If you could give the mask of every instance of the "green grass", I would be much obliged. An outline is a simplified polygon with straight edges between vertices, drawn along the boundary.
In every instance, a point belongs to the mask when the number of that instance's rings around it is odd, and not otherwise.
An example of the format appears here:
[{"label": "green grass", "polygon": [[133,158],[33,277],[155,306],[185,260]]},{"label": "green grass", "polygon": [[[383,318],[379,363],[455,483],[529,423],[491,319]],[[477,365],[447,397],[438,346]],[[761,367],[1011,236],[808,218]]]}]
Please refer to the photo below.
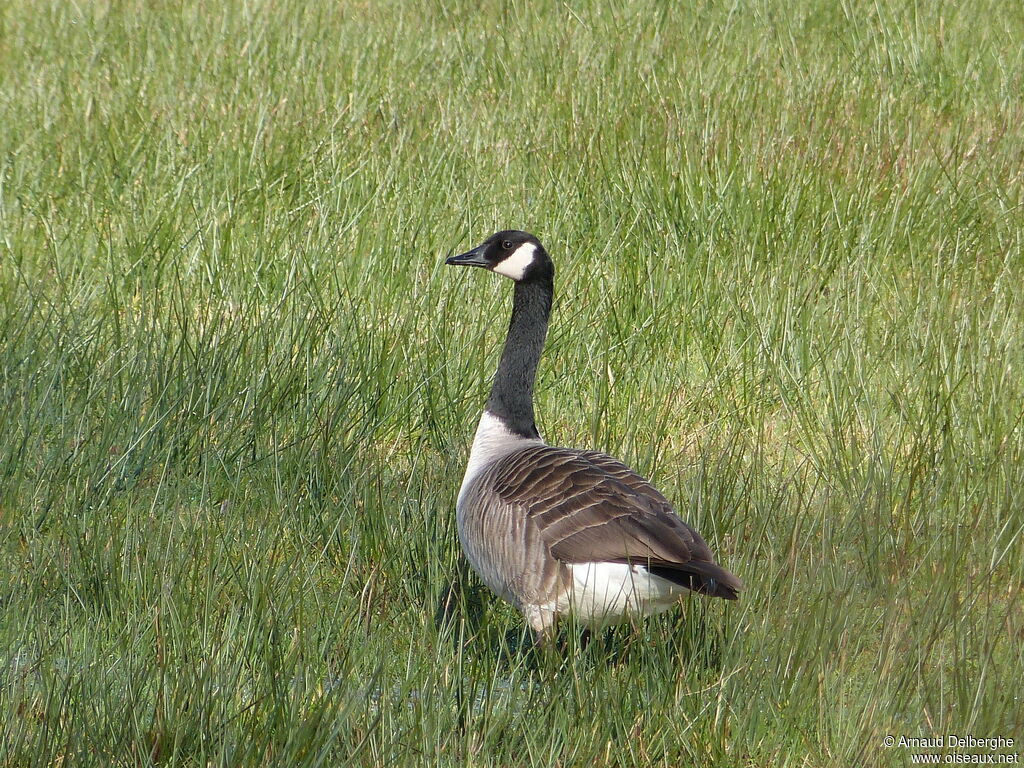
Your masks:
[{"label": "green grass", "polygon": [[[1024,11],[1019,3],[795,2],[330,2],[315,0],[12,3],[0,7],[0,762],[10,765],[564,765],[866,766],[907,764],[911,750],[882,747],[885,734],[1023,737],[1024,381],[1024,141]],[[452,510],[474,423],[487,391],[510,304],[507,281],[440,267],[444,256],[506,226],[531,229],[546,242],[559,268],[555,321],[538,383],[541,428],[551,442],[609,450],[652,477],[749,587],[738,604],[697,600],[580,650],[570,630],[564,658],[536,658],[524,650],[520,618],[470,583],[449,623],[435,624],[435,608],[461,566]]]}]

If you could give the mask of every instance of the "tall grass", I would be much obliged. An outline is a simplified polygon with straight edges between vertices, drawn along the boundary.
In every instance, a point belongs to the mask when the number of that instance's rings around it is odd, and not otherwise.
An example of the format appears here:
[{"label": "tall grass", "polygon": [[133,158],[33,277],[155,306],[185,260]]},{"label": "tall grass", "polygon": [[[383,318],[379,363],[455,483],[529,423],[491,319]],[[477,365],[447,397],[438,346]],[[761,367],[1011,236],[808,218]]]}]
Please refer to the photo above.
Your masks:
[{"label": "tall grass", "polygon": [[[654,2],[343,3],[282,1],[38,3],[16,0],[0,6],[0,754],[7,765],[904,765],[909,750],[883,747],[885,734],[1023,737],[1024,521],[1022,234],[1024,12],[1018,3]],[[557,260],[559,294],[539,387],[540,426],[551,442],[609,450],[653,477],[749,587],[737,605],[693,599],[673,613],[620,629],[582,649],[570,627],[558,659],[530,654],[516,613],[461,577],[452,503],[509,311],[507,283],[441,269],[442,256],[507,226],[536,231]],[[435,610],[454,579],[456,607],[439,623]]]}]

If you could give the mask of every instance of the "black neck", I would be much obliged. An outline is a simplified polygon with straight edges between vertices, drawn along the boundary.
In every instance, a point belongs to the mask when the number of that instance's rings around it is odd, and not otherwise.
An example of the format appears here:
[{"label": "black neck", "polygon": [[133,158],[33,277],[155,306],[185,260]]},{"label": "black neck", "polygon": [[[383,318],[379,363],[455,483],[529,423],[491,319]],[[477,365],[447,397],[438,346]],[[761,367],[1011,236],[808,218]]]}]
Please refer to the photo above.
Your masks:
[{"label": "black neck", "polygon": [[524,437],[539,438],[534,416],[533,393],[537,369],[546,336],[553,295],[553,277],[549,275],[542,278],[516,284],[510,325],[490,396],[486,407],[489,412],[502,419],[511,431]]}]

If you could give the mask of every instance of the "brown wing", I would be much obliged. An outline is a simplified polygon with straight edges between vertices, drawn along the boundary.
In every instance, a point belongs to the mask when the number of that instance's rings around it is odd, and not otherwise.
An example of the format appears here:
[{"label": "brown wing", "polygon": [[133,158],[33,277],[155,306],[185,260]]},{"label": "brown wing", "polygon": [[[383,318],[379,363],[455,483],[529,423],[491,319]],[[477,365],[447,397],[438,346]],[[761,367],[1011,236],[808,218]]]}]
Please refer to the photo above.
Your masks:
[{"label": "brown wing", "polygon": [[597,452],[539,446],[516,452],[500,460],[493,476],[494,490],[503,501],[524,508],[529,518],[538,526],[542,538],[555,558],[566,563],[591,562],[632,562],[645,564],[654,573],[701,593],[734,599],[743,582],[715,563],[711,551],[700,535],[675,514],[668,500],[649,483],[616,459]]}]

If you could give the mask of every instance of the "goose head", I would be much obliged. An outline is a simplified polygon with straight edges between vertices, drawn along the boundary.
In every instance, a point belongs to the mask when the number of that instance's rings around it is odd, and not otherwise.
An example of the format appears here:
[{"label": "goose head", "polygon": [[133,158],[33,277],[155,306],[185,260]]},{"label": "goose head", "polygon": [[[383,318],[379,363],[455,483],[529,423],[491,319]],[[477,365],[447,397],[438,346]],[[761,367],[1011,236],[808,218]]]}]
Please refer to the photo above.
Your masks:
[{"label": "goose head", "polygon": [[554,270],[553,265],[543,246],[535,236],[525,231],[513,230],[504,230],[496,233],[468,252],[447,258],[445,263],[449,265],[474,266],[483,268],[509,278],[518,283],[525,283],[552,278]]}]

